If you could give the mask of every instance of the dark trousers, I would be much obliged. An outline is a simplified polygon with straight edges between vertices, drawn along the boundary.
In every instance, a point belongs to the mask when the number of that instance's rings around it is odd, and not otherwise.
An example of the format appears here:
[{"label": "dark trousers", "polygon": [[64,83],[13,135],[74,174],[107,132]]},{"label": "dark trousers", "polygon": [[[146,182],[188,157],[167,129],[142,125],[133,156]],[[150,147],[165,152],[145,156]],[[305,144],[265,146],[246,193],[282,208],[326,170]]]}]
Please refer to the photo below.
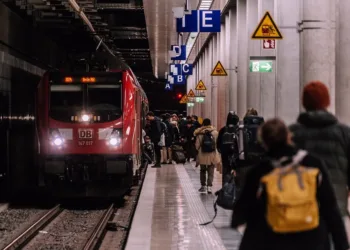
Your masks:
[{"label": "dark trousers", "polygon": [[222,151],[221,155],[222,163],[222,184],[224,184],[227,180],[227,178],[228,174],[231,178],[231,172],[232,170],[236,170],[237,166],[236,165],[236,157],[235,159],[233,153],[231,154],[223,153]]},{"label": "dark trousers", "polygon": [[156,162],[156,164],[160,164],[161,158],[161,147],[157,144],[160,142],[157,142],[153,141],[155,154]]}]

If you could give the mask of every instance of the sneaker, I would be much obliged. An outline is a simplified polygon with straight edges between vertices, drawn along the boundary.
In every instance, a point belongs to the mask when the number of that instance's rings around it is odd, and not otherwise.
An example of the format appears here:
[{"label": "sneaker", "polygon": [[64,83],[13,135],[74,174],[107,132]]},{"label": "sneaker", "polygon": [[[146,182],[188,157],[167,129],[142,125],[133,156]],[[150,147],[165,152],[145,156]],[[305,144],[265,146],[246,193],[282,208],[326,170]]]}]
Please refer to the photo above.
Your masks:
[{"label": "sneaker", "polygon": [[201,193],[206,193],[207,191],[207,190],[206,186],[202,186],[198,191]]},{"label": "sneaker", "polygon": [[207,191],[210,195],[212,192],[212,187],[210,186],[207,187]]},{"label": "sneaker", "polygon": [[156,162],[156,164],[151,167],[154,168],[161,168],[161,164],[159,163],[157,164]]}]

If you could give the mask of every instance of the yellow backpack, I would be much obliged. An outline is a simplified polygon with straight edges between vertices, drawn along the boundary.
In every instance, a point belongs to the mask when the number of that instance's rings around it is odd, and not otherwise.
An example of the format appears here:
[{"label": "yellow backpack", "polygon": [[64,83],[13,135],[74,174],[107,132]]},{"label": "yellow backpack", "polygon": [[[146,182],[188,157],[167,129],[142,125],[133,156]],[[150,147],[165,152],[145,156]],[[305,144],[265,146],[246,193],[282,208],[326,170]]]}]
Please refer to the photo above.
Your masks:
[{"label": "yellow backpack", "polygon": [[271,226],[273,231],[277,233],[292,233],[311,230],[317,228],[319,224],[319,209],[316,195],[318,186],[317,181],[321,176],[318,169],[314,168],[307,168],[299,164],[308,152],[300,150],[294,157],[291,163],[285,166],[280,165],[287,159],[282,159],[277,162],[273,162],[274,170],[261,178],[261,182],[265,187],[267,198],[267,223]]}]

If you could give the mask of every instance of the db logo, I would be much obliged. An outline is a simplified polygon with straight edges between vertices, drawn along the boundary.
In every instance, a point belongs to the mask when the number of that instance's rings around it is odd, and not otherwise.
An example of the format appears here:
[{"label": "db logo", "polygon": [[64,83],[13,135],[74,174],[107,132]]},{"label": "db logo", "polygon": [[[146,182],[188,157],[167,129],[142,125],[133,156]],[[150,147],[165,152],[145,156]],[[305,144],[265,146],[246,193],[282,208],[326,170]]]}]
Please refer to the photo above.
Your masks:
[{"label": "db logo", "polygon": [[79,129],[78,132],[79,139],[92,139],[93,135],[93,129]]}]

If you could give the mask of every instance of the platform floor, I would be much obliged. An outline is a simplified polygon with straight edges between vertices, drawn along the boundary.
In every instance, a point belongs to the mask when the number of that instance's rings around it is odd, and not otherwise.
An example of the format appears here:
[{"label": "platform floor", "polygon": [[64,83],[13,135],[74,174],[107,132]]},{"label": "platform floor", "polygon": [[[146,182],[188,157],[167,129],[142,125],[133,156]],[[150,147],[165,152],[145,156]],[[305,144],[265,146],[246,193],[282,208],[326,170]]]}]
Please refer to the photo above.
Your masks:
[{"label": "platform floor", "polygon": [[[199,167],[195,168],[193,163],[188,163],[184,165],[163,165],[162,168],[148,168],[138,205],[136,210],[128,240],[125,250],[136,250],[140,249],[145,250],[149,249],[153,250],[182,249],[228,249],[233,250],[238,249],[241,237],[238,232],[230,228],[231,215],[231,211],[224,210],[218,207],[218,214],[213,223],[205,226],[200,226],[199,224],[210,220],[214,214],[213,203],[215,198],[214,194],[201,194],[197,192],[200,187],[199,176]],[[216,170],[213,186],[214,192],[221,187],[221,174]]]}]

